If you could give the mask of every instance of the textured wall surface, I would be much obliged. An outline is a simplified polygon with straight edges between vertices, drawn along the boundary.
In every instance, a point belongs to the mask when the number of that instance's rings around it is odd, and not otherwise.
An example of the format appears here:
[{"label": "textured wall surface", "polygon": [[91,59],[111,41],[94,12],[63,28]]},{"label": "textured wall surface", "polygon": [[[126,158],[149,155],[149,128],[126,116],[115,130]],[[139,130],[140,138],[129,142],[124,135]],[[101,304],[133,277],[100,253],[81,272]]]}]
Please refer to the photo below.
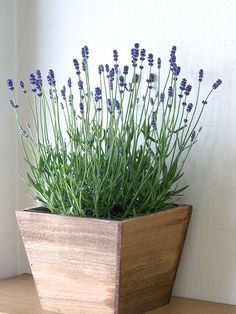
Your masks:
[{"label": "textured wall surface", "polygon": [[[193,150],[186,166],[184,183],[191,184],[182,201],[193,204],[194,210],[174,290],[175,295],[236,304],[236,228],[235,191],[236,187],[235,170],[236,148],[236,126],[235,122],[236,114],[235,98],[236,62],[235,16],[236,2],[232,0],[225,2],[218,0],[178,0],[151,0],[146,2],[139,0],[100,0],[71,0],[67,1],[61,0],[22,0],[17,2],[17,62],[18,76],[22,77],[39,67],[45,75],[49,68],[55,69],[59,86],[73,71],[72,58],[80,56],[80,48],[87,43],[91,52],[90,68],[112,60],[112,49],[118,49],[120,56],[124,62],[130,61],[128,55],[132,45],[137,42],[157,56],[161,56],[164,62],[168,62],[170,48],[174,43],[178,48],[178,60],[183,69],[182,75],[187,77],[193,83],[196,78],[200,67],[205,70],[204,86],[203,91],[207,92],[214,80],[220,77],[223,81],[222,88],[212,96],[202,121],[203,130],[198,143]],[[29,204],[24,186],[20,185],[18,208]],[[24,272],[25,266],[23,250],[19,247],[19,270]],[[24,172],[23,161],[19,161],[19,172]]]},{"label": "textured wall surface", "polygon": [[16,224],[14,212],[16,205],[16,158],[16,132],[15,125],[12,113],[8,107],[8,92],[6,88],[6,79],[10,76],[15,75],[15,45],[14,41],[15,23],[15,16],[14,1],[10,0],[8,1],[0,0],[0,197],[1,201],[0,212],[0,278],[12,276],[16,273],[17,266],[16,251]]}]

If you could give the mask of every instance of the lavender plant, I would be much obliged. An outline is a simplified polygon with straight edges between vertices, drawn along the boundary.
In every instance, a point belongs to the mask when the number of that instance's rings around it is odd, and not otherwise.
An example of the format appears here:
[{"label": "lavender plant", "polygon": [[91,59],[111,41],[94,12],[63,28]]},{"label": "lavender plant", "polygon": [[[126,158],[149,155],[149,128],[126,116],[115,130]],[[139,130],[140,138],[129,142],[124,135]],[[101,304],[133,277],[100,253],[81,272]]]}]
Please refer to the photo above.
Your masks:
[{"label": "lavender plant", "polygon": [[[178,187],[178,181],[183,175],[183,167],[188,156],[200,133],[199,122],[211,94],[223,82],[219,79],[215,82],[206,97],[199,96],[204,73],[201,68],[197,79],[196,96],[194,101],[191,96],[192,87],[185,78],[179,79],[181,69],[176,62],[176,47],[172,46],[167,77],[163,80],[161,73],[161,59],[154,60],[153,53],[148,53],[136,43],[131,50],[131,68],[127,65],[119,66],[117,49],[113,51],[114,65],[99,65],[98,69],[99,85],[93,89],[89,78],[89,51],[87,46],[82,48],[82,63],[75,59],[73,61],[78,79],[76,86],[72,86],[72,78],[68,79],[67,86],[63,86],[59,94],[54,73],[50,69],[47,78],[50,93],[44,86],[40,70],[29,76],[33,98],[25,88],[25,84],[21,81],[20,86],[32,115],[33,125],[23,121],[15,95],[13,81],[9,78],[7,85],[12,94],[10,104],[16,114],[26,161],[29,166],[27,182],[35,191],[35,198],[45,207],[53,213],[80,216],[87,216],[120,219],[146,214],[171,207],[187,186]],[[72,93],[76,88],[78,93]]]}]

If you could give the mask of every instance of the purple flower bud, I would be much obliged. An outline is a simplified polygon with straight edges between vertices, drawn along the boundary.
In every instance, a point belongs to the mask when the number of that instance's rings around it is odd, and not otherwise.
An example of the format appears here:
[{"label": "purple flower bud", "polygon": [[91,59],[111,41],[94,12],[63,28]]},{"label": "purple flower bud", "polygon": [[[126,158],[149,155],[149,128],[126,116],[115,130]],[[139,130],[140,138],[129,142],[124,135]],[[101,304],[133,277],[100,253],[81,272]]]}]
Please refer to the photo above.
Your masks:
[{"label": "purple flower bud", "polygon": [[161,59],[159,57],[157,61],[158,69],[162,68],[161,67]]},{"label": "purple flower bud", "polygon": [[118,54],[117,50],[113,50],[113,59],[116,63],[118,60]]},{"label": "purple flower bud", "polygon": [[74,66],[76,70],[76,74],[79,75],[81,74],[78,60],[77,59],[73,59]]},{"label": "purple flower bud", "polygon": [[7,86],[9,90],[13,91],[14,89],[14,87],[12,79],[8,79],[7,82]]},{"label": "purple flower bud", "polygon": [[207,103],[206,99],[205,101],[204,99],[202,102],[203,105],[206,105]]},{"label": "purple flower bud", "polygon": [[85,59],[83,59],[82,62],[82,70],[85,71],[86,71],[87,60]]},{"label": "purple flower bud", "polygon": [[81,80],[78,81],[78,86],[81,91],[83,88],[83,81]]},{"label": "purple flower bud", "polygon": [[165,96],[164,92],[160,94],[160,101],[163,102],[164,102]]},{"label": "purple flower bud", "polygon": [[114,67],[115,72],[118,73],[118,71],[119,65],[117,64],[115,64]]},{"label": "purple flower bud", "polygon": [[214,89],[218,89],[216,88],[220,87],[218,86],[222,84],[222,80],[220,79],[219,79],[213,84],[212,88]]},{"label": "purple flower bud", "polygon": [[150,103],[153,107],[154,103],[154,100],[151,96],[150,98]]},{"label": "purple flower bud", "polygon": [[84,112],[84,106],[82,102],[79,104],[80,112],[82,115]]},{"label": "purple flower bud", "polygon": [[18,107],[18,105],[14,103],[14,101],[13,100],[9,100],[9,103],[12,108],[17,109]]},{"label": "purple flower bud", "polygon": [[107,63],[105,66],[106,72],[107,72],[111,71],[109,69],[109,65]]},{"label": "purple flower bud", "polygon": [[140,54],[141,57],[140,58],[141,61],[144,61],[145,59],[146,54],[146,50],[145,49],[141,49]]},{"label": "purple flower bud", "polygon": [[35,75],[33,73],[31,74],[30,74],[29,78],[30,84],[35,85],[36,79]]},{"label": "purple flower bud", "polygon": [[155,114],[156,113],[152,112],[151,117],[151,125],[154,131],[155,130],[157,129],[156,119]]},{"label": "purple flower bud", "polygon": [[88,59],[89,57],[89,50],[87,46],[84,46],[81,51],[82,53],[82,58],[84,59]]},{"label": "purple flower bud", "polygon": [[188,96],[190,94],[192,87],[191,85],[187,85],[185,91],[185,95]]},{"label": "purple flower bud", "polygon": [[126,75],[128,74],[129,67],[126,65],[125,65],[123,70],[123,74]]},{"label": "purple flower bud", "polygon": [[66,89],[64,85],[61,91],[61,95],[64,101],[65,99],[66,101]]},{"label": "purple flower bud", "polygon": [[104,66],[102,64],[98,66],[98,71],[100,75],[103,71],[104,73]]},{"label": "purple flower bud", "polygon": [[155,76],[153,73],[150,73],[150,75],[148,79],[146,81],[148,84],[148,88],[150,88],[151,90],[152,86],[151,84],[154,82]]},{"label": "purple flower bud", "polygon": [[186,102],[182,102],[182,104],[184,107],[188,104]]},{"label": "purple flower bud", "polygon": [[193,105],[194,104],[190,103],[187,105],[187,109],[186,109],[188,113],[190,113],[193,107]]},{"label": "purple flower bud", "polygon": [[135,48],[133,48],[131,49],[132,63],[133,67],[137,67],[137,62],[139,54],[139,49]]},{"label": "purple flower bud", "polygon": [[20,81],[20,88],[22,89],[23,93],[27,93],[26,92],[25,86],[23,81]]},{"label": "purple flower bud", "polygon": [[185,78],[183,78],[180,85],[180,90],[184,91],[186,87],[187,81]]},{"label": "purple flower bud", "polygon": [[153,58],[153,54],[151,53],[149,54],[148,55],[148,64],[151,66],[153,66],[154,61]]},{"label": "purple flower bud", "polygon": [[185,124],[189,121],[185,118],[184,121]]},{"label": "purple flower bud", "polygon": [[204,73],[202,68],[201,70],[200,68],[199,73],[199,79],[198,79],[200,83],[202,81]]},{"label": "purple flower bud", "polygon": [[137,50],[138,49],[140,45],[139,43],[135,43],[134,46]]},{"label": "purple flower bud", "polygon": [[169,97],[173,97],[173,89],[171,85],[168,89],[168,95]]},{"label": "purple flower bud", "polygon": [[69,88],[71,88],[72,84],[71,78],[69,78],[67,82]]},{"label": "purple flower bud", "polygon": [[193,142],[196,136],[196,131],[194,131],[196,130],[192,131],[191,136],[191,141]]},{"label": "purple flower bud", "polygon": [[42,88],[43,81],[42,83],[42,78],[41,71],[40,70],[36,70],[36,77],[38,81],[38,86],[39,84]]},{"label": "purple flower bud", "polygon": [[109,99],[107,99],[107,109],[110,114],[112,114],[111,107],[111,100]]},{"label": "purple flower bud", "polygon": [[[49,73],[47,77],[48,82],[50,86],[55,86],[56,84],[54,72],[51,68],[49,71]],[[33,84],[32,82],[31,84]]]},{"label": "purple flower bud", "polygon": [[115,100],[115,106],[118,111],[120,110],[120,104],[118,100]]},{"label": "purple flower bud", "polygon": [[101,88],[100,87],[96,87],[95,90],[95,94],[94,98],[95,96],[95,100],[97,103],[100,99],[101,101],[102,95],[101,97],[102,93]]},{"label": "purple flower bud", "polygon": [[126,84],[124,76],[120,76],[119,79],[120,83],[118,84],[122,87],[124,87],[128,85]]}]

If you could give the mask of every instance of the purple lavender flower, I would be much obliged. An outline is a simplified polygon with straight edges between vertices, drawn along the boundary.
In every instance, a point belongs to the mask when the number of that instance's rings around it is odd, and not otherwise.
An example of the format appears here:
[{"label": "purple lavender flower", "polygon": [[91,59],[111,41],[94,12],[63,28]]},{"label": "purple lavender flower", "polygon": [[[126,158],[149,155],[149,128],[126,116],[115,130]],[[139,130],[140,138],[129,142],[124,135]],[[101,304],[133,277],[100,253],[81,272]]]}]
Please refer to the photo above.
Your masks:
[{"label": "purple lavender flower", "polygon": [[36,79],[35,75],[33,73],[31,74],[30,74],[29,78],[30,84],[35,85]]},{"label": "purple lavender flower", "polygon": [[155,112],[152,112],[151,117],[151,125],[154,131],[155,129],[156,131],[157,127],[156,121]]},{"label": "purple lavender flower", "polygon": [[185,125],[188,121],[188,119],[186,117],[184,120]]},{"label": "purple lavender flower", "polygon": [[111,107],[111,100],[109,99],[107,99],[107,109],[110,114],[112,114]]},{"label": "purple lavender flower", "polygon": [[188,104],[186,102],[182,102],[182,104],[184,107]]},{"label": "purple lavender flower", "polygon": [[81,51],[82,53],[82,58],[84,59],[88,59],[89,57],[89,51],[88,46],[84,46]]},{"label": "purple lavender flower", "polygon": [[99,102],[97,101],[101,100],[102,96],[102,92],[100,87],[96,87],[95,90],[95,96],[94,97],[96,102]]},{"label": "purple lavender flower", "polygon": [[41,72],[40,70],[36,70],[36,77],[38,81],[38,85],[40,85],[42,87],[43,84]]},{"label": "purple lavender flower", "polygon": [[135,83],[138,83],[139,79],[139,74],[136,73],[135,76]]},{"label": "purple lavender flower", "polygon": [[191,142],[193,142],[196,136],[196,132],[194,129],[191,133]]},{"label": "purple lavender flower", "polygon": [[84,106],[82,102],[81,101],[79,105],[80,111],[81,112],[79,113],[84,114]]},{"label": "purple lavender flower", "polygon": [[137,50],[138,49],[140,45],[139,43],[135,43],[134,46]]},{"label": "purple lavender flower", "polygon": [[160,95],[160,101],[163,102],[164,102],[165,96],[164,92],[163,91]]},{"label": "purple lavender flower", "polygon": [[158,58],[157,63],[158,69],[162,68],[161,67],[161,58]]},{"label": "purple lavender flower", "polygon": [[55,86],[56,84],[54,72],[51,68],[49,71],[49,73],[47,77],[48,82],[50,86]]},{"label": "purple lavender flower", "polygon": [[74,66],[76,70],[76,74],[79,75],[81,74],[78,60],[77,59],[73,59]]},{"label": "purple lavender flower", "polygon": [[155,76],[153,73],[150,73],[149,77],[146,81],[148,84],[148,88],[150,88],[151,90],[152,86],[151,84],[154,82]]},{"label": "purple lavender flower", "polygon": [[213,84],[212,88],[214,89],[218,89],[216,88],[220,87],[218,86],[222,84],[222,80],[220,79],[219,79]]},{"label": "purple lavender flower", "polygon": [[118,100],[115,100],[115,106],[118,111],[120,110],[120,104]]},{"label": "purple lavender flower", "polygon": [[104,71],[104,66],[102,64],[98,66],[98,71],[101,76],[102,71],[103,73]]},{"label": "purple lavender flower", "polygon": [[118,54],[117,50],[113,50],[113,59],[116,63],[118,60]]},{"label": "purple lavender flower", "polygon": [[109,69],[109,65],[107,64],[105,64],[106,73],[107,72],[111,71]]},{"label": "purple lavender flower", "polygon": [[190,94],[192,87],[191,85],[187,85],[185,91],[185,95],[188,96]]},{"label": "purple lavender flower", "polygon": [[120,76],[119,79],[120,82],[119,83],[120,86],[123,87],[127,86],[127,84],[126,84],[124,76]]},{"label": "purple lavender flower", "polygon": [[132,63],[133,67],[136,67],[137,66],[137,62],[139,55],[139,44],[137,48],[137,45],[138,44],[135,44],[136,46],[133,48],[131,50]]},{"label": "purple lavender flower", "polygon": [[128,74],[129,67],[126,65],[125,65],[123,70],[123,74],[126,75]]},{"label": "purple lavender flower", "polygon": [[18,107],[18,105],[14,103],[14,101],[13,100],[9,100],[9,103],[12,108],[17,109]]},{"label": "purple lavender flower", "polygon": [[87,60],[85,59],[83,59],[82,62],[82,70],[85,71],[86,71]]},{"label": "purple lavender flower", "polygon": [[148,64],[151,66],[153,66],[154,60],[153,59],[153,55],[154,54],[150,53],[148,55]]},{"label": "purple lavender flower", "polygon": [[146,50],[145,49],[141,49],[140,54],[140,60],[143,61],[145,60],[146,52]]},{"label": "purple lavender flower", "polygon": [[20,85],[19,83],[21,90],[22,88],[23,93],[27,94],[26,93],[26,91],[25,86],[23,81],[20,81]]},{"label": "purple lavender flower", "polygon": [[7,86],[9,90],[13,91],[14,89],[13,80],[12,79],[8,79],[7,82]]},{"label": "purple lavender flower", "polygon": [[98,107],[96,108],[97,112],[99,112],[103,109],[100,107]]},{"label": "purple lavender flower", "polygon": [[78,81],[78,86],[81,91],[83,88],[83,81],[81,80]]},{"label": "purple lavender flower", "polygon": [[187,105],[187,109],[186,109],[188,113],[190,113],[193,107],[193,105],[194,104],[190,103]]},{"label": "purple lavender flower", "polygon": [[169,61],[172,68],[176,63],[176,48],[177,50],[176,46],[173,46],[171,50],[170,56],[170,60]]},{"label": "purple lavender flower", "polygon": [[171,85],[168,89],[168,97],[173,97],[173,89]]},{"label": "purple lavender flower", "polygon": [[72,84],[71,78],[69,78],[67,82],[69,88],[71,88]]},{"label": "purple lavender flower", "polygon": [[204,99],[202,102],[203,105],[206,105],[207,103],[206,99],[205,101]]},{"label": "purple lavender flower", "polygon": [[117,62],[114,66],[115,73],[118,73],[119,64],[118,66]]},{"label": "purple lavender flower", "polygon": [[154,104],[154,100],[153,97],[150,97],[150,103],[153,107]]},{"label": "purple lavender flower", "polygon": [[180,84],[180,90],[183,91],[184,91],[186,87],[187,81],[185,78],[183,78]]},{"label": "purple lavender flower", "polygon": [[67,87],[63,86],[61,91],[61,95],[64,101],[65,99],[66,101],[66,88]]},{"label": "purple lavender flower", "polygon": [[199,79],[198,79],[200,83],[202,81],[204,73],[202,68],[201,70],[200,68],[199,73]]}]

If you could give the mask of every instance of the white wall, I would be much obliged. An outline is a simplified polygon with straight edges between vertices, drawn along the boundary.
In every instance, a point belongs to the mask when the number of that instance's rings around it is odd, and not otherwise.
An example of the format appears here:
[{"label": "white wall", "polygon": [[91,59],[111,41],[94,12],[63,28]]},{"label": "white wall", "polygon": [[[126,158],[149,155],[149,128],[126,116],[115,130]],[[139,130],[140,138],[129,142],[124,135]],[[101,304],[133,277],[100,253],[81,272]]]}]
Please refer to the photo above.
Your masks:
[{"label": "white wall", "polygon": [[0,198],[1,202],[0,209],[0,278],[12,276],[16,273],[17,266],[16,251],[16,224],[14,211],[16,207],[16,151],[16,132],[13,114],[9,109],[8,102],[8,92],[6,88],[6,79],[15,75],[15,45],[14,41],[15,19],[15,12],[14,1],[10,0],[8,1],[0,0],[0,92],[0,175]]},{"label": "white wall", "polygon": [[[194,204],[194,210],[184,251],[174,290],[174,295],[236,304],[236,212],[235,208],[236,196],[235,162],[236,152],[236,126],[234,122],[236,117],[235,95],[236,77],[236,41],[235,37],[236,21],[235,16],[236,2],[232,0],[225,2],[218,0],[150,0],[146,2],[142,0],[79,0],[50,0],[17,0],[18,22],[18,75],[23,77],[38,67],[45,73],[50,68],[54,68],[60,83],[73,72],[72,59],[80,54],[81,47],[87,43],[91,52],[91,63],[97,65],[111,59],[113,49],[117,47],[124,62],[128,61],[130,48],[136,42],[167,61],[170,48],[173,44],[177,45],[179,62],[183,68],[183,74],[191,80],[201,67],[205,69],[206,75],[204,81],[207,90],[219,76],[223,81],[223,87],[213,95],[209,103],[202,123],[204,128],[199,141],[186,165],[185,182],[191,184],[183,201]],[[25,197],[25,189],[21,188],[18,206],[24,206],[29,202]],[[20,269],[24,270],[24,263],[22,259]],[[19,162],[21,172],[24,166]]]}]

